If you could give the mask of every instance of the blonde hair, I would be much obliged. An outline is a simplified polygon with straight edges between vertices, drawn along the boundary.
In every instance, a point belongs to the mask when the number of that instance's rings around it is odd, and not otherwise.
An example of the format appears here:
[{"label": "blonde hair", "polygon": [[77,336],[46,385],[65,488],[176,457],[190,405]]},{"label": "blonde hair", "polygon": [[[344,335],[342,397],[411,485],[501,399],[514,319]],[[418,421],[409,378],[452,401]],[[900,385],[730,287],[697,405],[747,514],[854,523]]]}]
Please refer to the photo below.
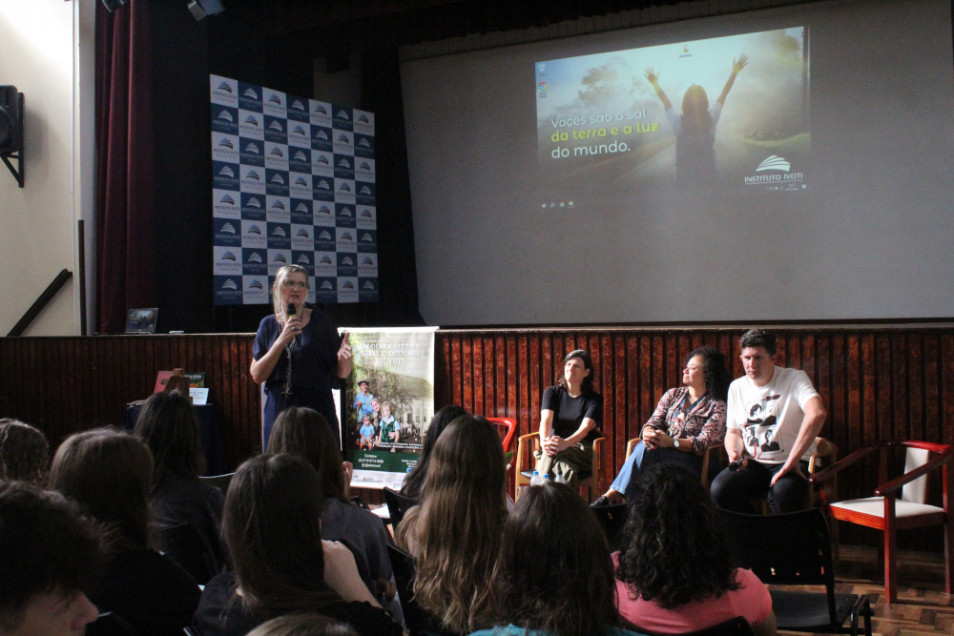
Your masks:
[{"label": "blonde hair", "polygon": [[502,448],[498,432],[481,416],[464,415],[455,419],[439,437],[434,447],[424,487],[423,499],[416,525],[416,575],[414,585],[415,598],[422,607],[441,619],[443,626],[451,631],[468,633],[487,625],[492,607],[492,572],[500,543],[502,526],[506,516],[505,492],[506,475]]},{"label": "blonde hair", "polygon": [[283,303],[280,291],[289,275],[293,273],[301,273],[305,275],[307,285],[309,279],[309,275],[307,270],[303,266],[292,264],[283,266],[278,270],[272,288],[272,301],[274,313],[279,322],[283,322],[286,318],[285,313],[286,308]]}]

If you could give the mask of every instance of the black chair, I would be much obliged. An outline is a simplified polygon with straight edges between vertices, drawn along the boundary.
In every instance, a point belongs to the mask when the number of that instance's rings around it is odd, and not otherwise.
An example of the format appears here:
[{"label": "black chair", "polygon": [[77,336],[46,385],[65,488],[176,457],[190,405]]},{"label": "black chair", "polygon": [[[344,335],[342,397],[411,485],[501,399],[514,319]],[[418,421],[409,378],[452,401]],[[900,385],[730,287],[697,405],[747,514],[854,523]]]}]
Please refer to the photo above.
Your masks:
[{"label": "black chair", "polygon": [[101,612],[97,620],[86,625],[86,632],[87,636],[138,636],[138,632],[128,621],[118,614],[111,612]]},{"label": "black chair", "polygon": [[628,503],[620,503],[597,506],[591,508],[604,533],[611,548],[616,549],[620,548],[620,536],[627,520],[628,516]]},{"label": "black chair", "polygon": [[864,635],[871,636],[871,607],[867,595],[836,594],[830,532],[824,515],[817,507],[802,511],[773,515],[748,515],[722,510],[730,537],[735,546],[740,565],[751,570],[767,585],[824,587],[824,591],[811,591],[770,588],[778,629],[792,631],[859,634],[859,618],[864,618]]},{"label": "black chair", "polygon": [[154,535],[156,546],[163,554],[176,563],[190,574],[198,584],[204,585],[222,570],[221,565],[214,549],[196,528],[188,523],[169,527],[156,529]]},{"label": "black chair", "polygon": [[[700,630],[676,635],[675,636],[756,636],[752,627],[744,617],[739,616],[717,624]],[[663,636],[662,634],[646,630],[637,626],[634,626],[636,630],[644,633],[650,636]],[[673,634],[668,634],[664,636],[674,636]]]},{"label": "black chair", "polygon": [[407,510],[418,503],[416,500],[406,496],[388,487],[383,488],[384,497],[389,513],[390,521],[393,528],[397,528]]},{"label": "black chair", "polygon": [[412,636],[454,636],[453,633],[442,630],[438,619],[428,611],[418,606],[414,599],[413,587],[415,571],[414,561],[412,556],[392,544],[387,544],[388,551],[394,574],[397,591],[406,626]]}]

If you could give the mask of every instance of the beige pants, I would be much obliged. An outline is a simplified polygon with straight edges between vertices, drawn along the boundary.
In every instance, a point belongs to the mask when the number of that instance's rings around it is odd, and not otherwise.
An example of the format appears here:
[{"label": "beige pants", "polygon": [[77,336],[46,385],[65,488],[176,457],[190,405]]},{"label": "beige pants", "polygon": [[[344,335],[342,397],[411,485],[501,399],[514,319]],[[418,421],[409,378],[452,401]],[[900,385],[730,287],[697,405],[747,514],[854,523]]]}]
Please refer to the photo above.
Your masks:
[{"label": "beige pants", "polygon": [[535,451],[537,462],[535,470],[542,476],[548,473],[551,480],[555,480],[557,475],[561,473],[567,484],[572,489],[577,489],[581,480],[589,477],[593,470],[592,459],[593,455],[591,442],[583,442],[565,449],[554,456],[545,455],[541,450]]}]

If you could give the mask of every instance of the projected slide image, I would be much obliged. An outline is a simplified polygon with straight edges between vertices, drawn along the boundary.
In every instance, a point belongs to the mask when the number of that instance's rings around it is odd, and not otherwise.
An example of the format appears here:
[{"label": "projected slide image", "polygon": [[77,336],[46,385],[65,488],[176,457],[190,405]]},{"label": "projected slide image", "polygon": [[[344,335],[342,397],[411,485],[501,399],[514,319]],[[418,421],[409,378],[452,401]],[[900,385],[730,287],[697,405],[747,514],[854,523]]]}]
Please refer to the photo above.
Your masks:
[{"label": "projected slide image", "polygon": [[544,207],[588,207],[602,203],[628,201],[647,189],[672,190],[799,193],[807,188],[810,140],[808,31],[805,27],[789,28],[535,62],[538,162],[541,181],[540,204]]}]

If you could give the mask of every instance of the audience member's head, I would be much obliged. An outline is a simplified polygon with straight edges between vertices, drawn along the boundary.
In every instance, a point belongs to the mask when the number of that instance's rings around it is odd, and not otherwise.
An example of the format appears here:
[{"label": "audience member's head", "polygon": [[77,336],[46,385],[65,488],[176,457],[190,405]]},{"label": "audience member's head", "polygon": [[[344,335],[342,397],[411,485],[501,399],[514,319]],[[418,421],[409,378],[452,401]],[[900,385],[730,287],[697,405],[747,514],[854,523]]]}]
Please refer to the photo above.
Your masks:
[{"label": "audience member's head", "polygon": [[67,438],[55,452],[50,475],[50,487],[77,502],[83,511],[103,524],[109,531],[110,548],[114,551],[140,549],[149,546],[149,497],[152,475],[152,456],[147,446],[137,437],[106,428],[100,428],[77,433]]},{"label": "audience member's head", "polygon": [[143,440],[152,452],[154,464],[153,471],[154,475],[153,486],[155,489],[168,473],[189,480],[197,480],[203,469],[204,458],[201,449],[201,435],[200,424],[190,399],[179,391],[175,391],[155,393],[145,401],[135,426],[135,434]]},{"label": "audience member's head", "polygon": [[497,429],[481,416],[463,415],[453,420],[434,445],[424,487],[424,496],[415,527],[417,549],[415,555],[417,568],[414,586],[415,598],[420,605],[443,620],[444,627],[459,632],[471,631],[479,625],[489,610],[491,572],[500,541],[500,530],[506,514],[506,475],[501,442]]},{"label": "audience member's head", "polygon": [[636,482],[628,521],[624,530],[626,546],[620,554],[616,577],[627,584],[634,594],[640,594],[644,600],[657,602],[662,608],[672,609],[693,601],[700,601],[738,587],[735,582],[731,551],[722,520],[711,498],[702,486],[698,477],[683,467],[670,464],[660,464],[642,471]]},{"label": "audience member's head", "polygon": [[406,477],[402,490],[403,494],[414,499],[419,499],[422,493],[430,458],[434,445],[441,434],[451,422],[458,417],[469,414],[464,408],[456,405],[448,405],[443,407],[434,414],[424,438],[420,455],[417,464]]},{"label": "audience member's head", "polygon": [[760,329],[752,329],[746,332],[740,337],[739,346],[740,350],[748,348],[763,348],[770,356],[774,356],[777,352],[776,338],[774,334],[766,330]]},{"label": "audience member's head", "polygon": [[40,634],[54,636],[84,633],[84,625],[97,619],[98,611],[83,593],[95,585],[103,565],[103,552],[99,531],[92,522],[80,516],[75,506],[57,493],[44,491],[24,482],[0,482],[0,634]]},{"label": "audience member's head", "polygon": [[542,486],[534,486],[526,490],[505,522],[494,577],[495,616],[498,623],[512,623],[522,628],[553,633],[559,636],[574,634],[598,634],[619,623],[615,602],[615,585],[612,563],[606,539],[594,515],[578,494],[564,484],[547,482]]},{"label": "audience member's head", "polygon": [[49,466],[49,447],[46,437],[42,432],[26,423],[10,418],[2,418],[0,422],[0,480],[18,480],[31,482],[42,486],[45,482]]},{"label": "audience member's head", "polygon": [[302,457],[313,467],[318,474],[324,495],[329,498],[336,498],[347,503],[342,465],[343,460],[339,451],[337,439],[326,419],[318,412],[309,408],[292,406],[283,410],[275,421],[266,453],[272,455],[286,453]]},{"label": "audience member's head", "polygon": [[315,613],[295,613],[271,619],[249,632],[247,636],[359,636],[358,632],[348,625]]},{"label": "audience member's head", "polygon": [[690,352],[686,359],[686,366],[695,356],[700,356],[703,360],[703,368],[706,390],[711,396],[723,401],[727,400],[728,388],[733,379],[727,367],[725,355],[711,347],[703,346],[697,348]]},{"label": "audience member's head", "polygon": [[317,473],[303,458],[287,454],[254,456],[240,466],[231,480],[226,497],[223,521],[223,536],[231,557],[234,572],[243,603],[251,610],[265,613],[320,609],[320,604],[341,600],[324,582],[324,561],[320,528],[320,517],[324,499]]}]

